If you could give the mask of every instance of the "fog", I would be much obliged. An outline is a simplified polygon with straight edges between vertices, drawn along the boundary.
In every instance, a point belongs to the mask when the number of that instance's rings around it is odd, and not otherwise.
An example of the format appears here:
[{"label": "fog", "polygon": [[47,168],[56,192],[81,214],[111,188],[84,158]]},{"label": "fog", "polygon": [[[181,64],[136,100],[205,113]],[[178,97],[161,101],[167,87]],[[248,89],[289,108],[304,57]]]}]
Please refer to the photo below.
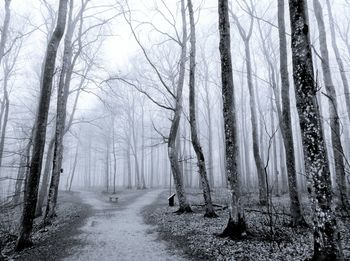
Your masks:
[{"label": "fog", "polygon": [[[164,189],[178,194],[180,207],[185,191],[202,190],[204,194],[219,188],[229,188],[228,196],[233,190],[227,168],[227,158],[235,157],[227,154],[227,123],[224,118],[226,97],[222,87],[218,3],[213,0],[193,0],[194,24],[190,24],[188,5],[182,6],[183,1],[93,0],[69,1],[64,35],[59,43],[53,71],[47,122],[43,131],[37,129],[44,83],[48,43],[52,40],[57,21],[59,1],[43,0],[29,1],[7,0],[0,3],[10,2],[11,17],[5,38],[6,9],[0,8],[1,40],[4,44],[0,72],[0,205],[6,207],[14,202],[21,206],[31,171],[31,160],[36,153],[33,148],[36,132],[40,131],[45,143],[38,174],[37,194],[39,207],[45,207],[48,189],[57,186],[59,195],[63,191],[102,191],[115,194],[119,189]],[[228,1],[230,22],[235,128],[238,177],[241,193],[251,193],[262,197],[261,193],[280,195],[291,193],[287,150],[282,128],[285,115],[280,65],[280,42],[277,0],[239,0]],[[323,45],[321,32],[315,16],[314,1],[307,1],[308,30],[311,46],[317,99],[332,187],[336,195],[341,182],[337,170],[339,166],[335,153],[341,151],[342,180],[347,198],[350,181],[349,171],[350,141],[349,94],[346,90],[346,83],[350,77],[350,2],[342,0],[330,0],[333,22],[329,19],[330,15],[326,1],[321,2],[327,45]],[[292,33],[288,1],[284,1],[285,16],[289,89],[291,140],[295,155],[296,191],[305,196],[312,181],[307,170],[310,159],[306,147],[296,101],[295,73],[291,48]],[[329,69],[335,91],[333,97],[327,88],[323,47],[329,56]],[[199,170],[200,163],[193,130],[194,125],[204,159],[205,179]],[[190,115],[190,74],[195,69],[194,100],[194,114]],[[334,135],[332,103],[336,103],[336,112],[339,140]],[[190,66],[193,42],[196,47],[195,66]],[[56,99],[65,93],[67,100],[60,105]],[[265,192],[262,192],[261,178],[266,179]],[[60,145],[58,136],[63,138],[63,149],[59,152]],[[197,41],[191,42],[194,27]],[[65,86],[58,92],[61,80]],[[61,173],[54,179],[55,169]],[[230,195],[225,202],[230,204]]]}]

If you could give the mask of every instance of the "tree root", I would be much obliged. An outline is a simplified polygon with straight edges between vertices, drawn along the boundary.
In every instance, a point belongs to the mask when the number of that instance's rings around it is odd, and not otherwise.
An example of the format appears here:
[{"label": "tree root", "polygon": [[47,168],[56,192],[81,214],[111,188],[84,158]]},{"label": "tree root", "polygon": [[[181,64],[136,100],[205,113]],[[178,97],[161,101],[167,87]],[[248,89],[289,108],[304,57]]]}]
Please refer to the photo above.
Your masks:
[{"label": "tree root", "polygon": [[193,213],[193,211],[189,205],[188,206],[182,207],[181,207],[176,211],[172,213],[174,213],[180,215],[186,213]]},{"label": "tree root", "polygon": [[245,237],[247,229],[246,224],[243,218],[240,218],[237,223],[233,221],[232,218],[230,218],[226,227],[222,233],[217,236],[221,238],[226,238],[228,237],[232,239],[241,239]]}]

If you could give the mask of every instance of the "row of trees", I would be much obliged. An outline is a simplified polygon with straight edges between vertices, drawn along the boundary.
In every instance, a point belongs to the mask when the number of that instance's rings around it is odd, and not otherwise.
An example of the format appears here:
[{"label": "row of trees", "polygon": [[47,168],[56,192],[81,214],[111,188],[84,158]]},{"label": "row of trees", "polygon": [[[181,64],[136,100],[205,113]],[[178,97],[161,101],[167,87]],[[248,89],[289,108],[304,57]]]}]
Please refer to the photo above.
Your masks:
[{"label": "row of trees", "polygon": [[[12,203],[21,204],[23,194],[23,209],[16,249],[20,250],[31,244],[30,238],[35,217],[41,215],[47,197],[43,223],[48,224],[56,214],[57,197],[63,173],[67,175],[62,188],[103,186],[105,190],[115,193],[118,185],[140,189],[161,185],[171,186],[173,181],[179,201],[179,213],[192,212],[185,187],[196,186],[202,188],[206,217],[216,217],[211,195],[214,186],[229,187],[230,218],[222,235],[240,239],[247,231],[242,194],[249,192],[258,192],[259,204],[271,208],[273,194],[289,193],[291,220],[291,226],[305,226],[300,192],[308,191],[312,204],[314,227],[314,260],[342,259],[342,253],[332,201],[334,187],[339,191],[339,208],[343,211],[350,211],[347,189],[347,158],[350,146],[347,128],[350,118],[350,99],[344,51],[339,46],[349,47],[347,34],[335,22],[330,1],[324,6],[317,0],[313,0],[314,17],[308,14],[307,1],[289,0],[289,19],[286,20],[286,2],[282,0],[273,1],[267,10],[261,11],[259,3],[245,0],[231,3],[227,0],[219,0],[214,12],[219,14],[219,22],[202,23],[201,12],[213,18],[213,10],[187,0],[169,4],[161,0],[151,7],[152,12],[145,14],[133,9],[134,2],[123,1],[114,6],[81,1],[60,0],[57,10],[48,2],[43,0],[40,6],[45,9],[46,52],[39,70],[36,90],[40,95],[34,99],[38,104],[31,121],[22,120],[16,148],[5,139],[10,107],[9,80],[17,67],[22,47],[41,29],[41,25],[25,32],[11,33],[11,0],[5,0],[4,18],[1,31],[0,60],[3,70],[3,96],[1,107],[0,166],[3,171],[4,147],[12,148],[20,157],[9,157],[18,164],[18,174],[8,172],[3,177],[13,192]],[[108,56],[111,50],[104,52],[102,45],[106,35],[113,36],[113,31],[109,26],[115,21],[124,25],[124,29],[129,32],[136,50],[128,64],[111,72],[99,63],[99,57],[105,55],[106,64],[111,62]],[[329,21],[325,24],[323,8],[327,9]],[[331,71],[333,59],[337,66],[337,71]],[[322,73],[322,81],[317,76],[319,66]],[[46,132],[53,132],[52,138],[46,139]],[[92,95],[99,102],[92,105],[91,99]],[[343,88],[336,88],[334,78]],[[334,55],[327,49],[330,42]],[[293,66],[288,66],[291,55]],[[199,175],[192,175],[197,168]],[[290,33],[286,22],[290,21]],[[292,70],[294,86],[290,78]],[[340,44],[338,34],[344,41]],[[51,105],[55,98],[56,106]]]}]

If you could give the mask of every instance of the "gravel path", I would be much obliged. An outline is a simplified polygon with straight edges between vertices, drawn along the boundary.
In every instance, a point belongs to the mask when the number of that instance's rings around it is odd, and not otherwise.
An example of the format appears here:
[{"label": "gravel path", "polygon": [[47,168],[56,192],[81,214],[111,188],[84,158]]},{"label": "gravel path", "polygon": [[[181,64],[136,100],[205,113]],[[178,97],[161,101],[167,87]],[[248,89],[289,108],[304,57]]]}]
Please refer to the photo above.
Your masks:
[{"label": "gravel path", "polygon": [[159,260],[186,260],[168,252],[166,243],[157,239],[157,235],[152,226],[145,224],[141,215],[141,212],[143,208],[154,201],[158,196],[161,191],[149,191],[128,205],[126,204],[128,200],[120,196],[119,203],[111,203],[101,200],[95,193],[83,192],[84,201],[95,209],[95,214],[87,219],[87,223],[81,228],[82,232],[77,239],[82,241],[84,244],[73,251],[73,255],[66,258],[63,260],[96,260],[101,261],[110,260],[127,261],[125,260],[145,261],[150,260],[154,261]]}]

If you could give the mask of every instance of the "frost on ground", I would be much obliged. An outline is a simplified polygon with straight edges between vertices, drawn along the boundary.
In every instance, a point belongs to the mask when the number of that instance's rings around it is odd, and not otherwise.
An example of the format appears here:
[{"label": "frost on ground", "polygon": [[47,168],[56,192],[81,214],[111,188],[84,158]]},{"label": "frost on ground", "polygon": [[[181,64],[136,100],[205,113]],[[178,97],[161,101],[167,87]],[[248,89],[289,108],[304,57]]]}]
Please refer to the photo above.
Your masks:
[{"label": "frost on ground", "polygon": [[85,225],[81,228],[81,232],[77,239],[85,244],[72,249],[71,250],[72,255],[63,260],[97,260],[101,261],[108,260],[118,260],[122,261],[131,260],[150,260],[154,261],[161,260],[184,260],[182,258],[170,253],[166,244],[159,240],[152,226],[145,224],[141,215],[142,209],[155,200],[161,191],[148,191],[132,200],[121,195],[117,204],[104,201],[94,193],[86,192],[82,195],[86,203],[91,205],[95,211],[95,214],[89,217]]},{"label": "frost on ground", "polygon": [[[157,225],[160,238],[170,241],[179,248],[192,260],[265,260],[304,261],[312,256],[313,248],[313,241],[311,228],[305,228],[293,229],[288,226],[289,221],[288,212],[288,196],[277,197],[273,199],[274,205],[274,214],[271,220],[270,215],[266,214],[266,209],[259,207],[257,199],[248,195],[245,196],[247,210],[245,213],[248,224],[248,237],[240,241],[220,238],[216,235],[222,232],[226,225],[228,220],[228,211],[217,206],[217,213],[220,218],[213,219],[203,218],[204,210],[202,207],[202,196],[199,190],[191,190],[189,194],[189,199],[193,206],[194,213],[179,215],[173,213],[177,208],[167,207],[166,202],[167,193],[163,193],[153,205],[144,210],[144,216],[147,222],[154,225]],[[350,260],[350,219],[339,219],[339,224],[343,247],[346,260]],[[225,192],[221,190],[213,190],[213,200],[217,205],[226,206],[227,204],[226,200],[227,196]],[[311,224],[309,203],[305,200],[303,205],[307,222]]]}]

